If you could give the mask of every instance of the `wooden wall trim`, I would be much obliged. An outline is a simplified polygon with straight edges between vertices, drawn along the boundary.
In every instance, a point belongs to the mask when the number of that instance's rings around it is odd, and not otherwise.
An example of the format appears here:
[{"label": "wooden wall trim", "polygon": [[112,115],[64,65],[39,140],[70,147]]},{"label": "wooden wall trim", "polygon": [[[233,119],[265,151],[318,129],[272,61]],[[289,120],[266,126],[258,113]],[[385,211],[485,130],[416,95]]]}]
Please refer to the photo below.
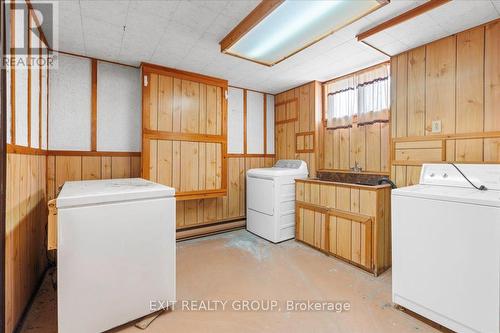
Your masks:
[{"label": "wooden wall trim", "polygon": [[263,95],[263,126],[264,142],[263,140],[264,148],[264,154],[267,154],[267,95],[265,92]]},{"label": "wooden wall trim", "polygon": [[227,142],[227,138],[223,135],[202,134],[194,133],[182,133],[178,132],[158,131],[148,129],[144,129],[143,133],[145,138],[149,140],[162,140],[183,141],[200,142],[223,143]]},{"label": "wooden wall trim", "polygon": [[141,67],[135,66],[118,62],[102,59],[100,58],[90,57],[88,56],[75,53],[49,48],[50,52],[55,52],[61,54],[77,57],[83,58],[91,60],[95,60],[99,62],[103,62],[117,65],[124,66],[137,69]]},{"label": "wooden wall trim", "polygon": [[14,154],[36,155],[59,156],[109,156],[118,157],[141,156],[141,152],[130,152],[108,151],[83,151],[67,150],[69,151],[61,150],[45,150],[40,148],[36,148],[23,146],[12,144],[7,144],[7,152]]},{"label": "wooden wall trim", "polygon": [[[39,92],[38,97],[39,123],[39,127],[38,132],[39,136],[38,140],[39,144],[39,146],[41,149],[43,145],[42,138],[42,120],[43,116],[42,107],[42,100],[43,102],[42,95],[42,83],[43,85],[42,75],[43,67],[39,65]],[[39,51],[39,57],[41,60],[42,56],[42,48],[40,44]],[[48,122],[48,118],[47,116],[46,123]]]},{"label": "wooden wall trim", "polygon": [[227,156],[228,158],[243,157],[268,157],[273,158],[277,155],[273,154],[244,154],[232,153],[228,153]]},{"label": "wooden wall trim", "polygon": [[[6,135],[3,133],[10,129],[6,129],[7,123],[7,75],[6,70],[2,68],[0,75],[0,127],[2,134],[0,138],[0,239],[0,298],[0,332],[6,332],[6,278],[7,274],[6,269],[6,265],[7,261],[6,254],[7,204],[6,200],[7,192],[7,179],[6,175],[7,171]],[[0,30],[1,37],[0,54],[3,60],[8,53],[7,48],[11,46],[6,44],[6,6],[3,1],[0,5],[0,19],[1,23]]]},{"label": "wooden wall trim", "polygon": [[401,14],[378,25],[368,30],[357,35],[356,37],[358,41],[362,41],[367,38],[377,33],[404,22],[440,6],[450,1],[451,0],[431,0],[419,6]]},{"label": "wooden wall trim", "polygon": [[392,142],[396,143],[401,142],[427,141],[434,141],[460,139],[468,139],[491,138],[496,138],[500,137],[500,131],[487,131],[483,132],[466,133],[446,134],[441,134],[443,135],[436,134],[425,136],[396,137],[392,138]]},{"label": "wooden wall trim", "polygon": [[246,156],[247,152],[247,90],[245,90],[247,89],[243,90],[243,147],[244,153]]},{"label": "wooden wall trim", "polygon": [[135,152],[103,151],[74,151],[54,150],[47,150],[46,152],[48,156],[111,156],[116,157],[141,156],[141,152]]},{"label": "wooden wall trim", "polygon": [[[11,104],[11,129],[10,127],[11,134],[11,143],[14,144],[16,143],[16,131],[15,127],[16,121],[16,105],[15,101],[16,93],[15,91],[16,83],[15,67],[11,67],[11,96],[10,100]],[[15,7],[15,3],[11,1],[10,7],[11,11],[10,12],[10,20],[11,26],[10,31],[11,35],[10,38],[11,45],[9,45],[11,57],[15,57],[15,29],[12,27],[15,27],[15,13],[14,11]]]},{"label": "wooden wall trim", "polygon": [[91,151],[97,151],[97,84],[98,68],[96,59],[92,59],[91,64]]},{"label": "wooden wall trim", "polygon": [[27,35],[28,37],[27,46],[28,52],[27,59],[28,63],[27,76],[27,142],[29,147],[31,147],[31,79],[32,81],[31,74],[31,20],[32,12],[30,9],[28,12],[28,31]]},{"label": "wooden wall trim", "polygon": [[144,62],[140,64],[144,75],[154,73],[178,78],[186,80],[194,81],[220,87],[227,89],[228,85],[228,81],[223,79],[218,78],[204,75],[196,73],[162,66]]},{"label": "wooden wall trim", "polygon": [[12,144],[7,144],[7,150],[6,148],[7,153],[17,154],[30,155],[47,155],[47,151],[42,149],[23,146],[16,145]]},{"label": "wooden wall trim", "polygon": [[[39,33],[42,40],[48,49],[50,46],[47,40],[46,36],[43,31],[40,23],[37,16],[35,15],[33,15],[33,17],[34,21],[37,26],[37,29]],[[35,11],[30,0],[25,0],[26,3],[30,13]]]},{"label": "wooden wall trim", "polygon": [[205,199],[219,197],[227,195],[227,189],[216,189],[214,190],[204,190],[196,191],[180,192],[176,193],[176,200],[179,201],[191,200],[200,199]]}]

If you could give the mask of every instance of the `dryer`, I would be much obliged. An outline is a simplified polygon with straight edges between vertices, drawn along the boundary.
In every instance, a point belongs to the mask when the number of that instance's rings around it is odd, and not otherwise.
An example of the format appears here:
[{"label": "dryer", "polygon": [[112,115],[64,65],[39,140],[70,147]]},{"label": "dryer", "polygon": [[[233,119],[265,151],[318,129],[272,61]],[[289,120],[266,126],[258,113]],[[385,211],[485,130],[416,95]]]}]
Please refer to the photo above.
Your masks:
[{"label": "dryer", "polygon": [[247,230],[272,242],[276,243],[294,238],[295,234],[295,179],[303,179],[308,177],[308,171],[306,162],[299,160],[280,160],[271,168],[267,168],[251,169],[247,171]]}]

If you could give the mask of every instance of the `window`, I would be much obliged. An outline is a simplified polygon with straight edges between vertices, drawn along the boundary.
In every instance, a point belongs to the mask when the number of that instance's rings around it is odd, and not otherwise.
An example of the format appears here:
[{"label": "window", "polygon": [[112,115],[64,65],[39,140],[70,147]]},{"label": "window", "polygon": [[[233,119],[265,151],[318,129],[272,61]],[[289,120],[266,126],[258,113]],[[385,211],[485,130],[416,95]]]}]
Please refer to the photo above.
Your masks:
[{"label": "window", "polygon": [[353,74],[341,79],[330,82],[327,86],[327,126],[330,128],[342,128],[351,127],[353,122],[356,122],[358,126],[379,122],[387,122],[389,118],[390,97],[389,93],[390,89],[389,64],[383,64],[363,71]]}]

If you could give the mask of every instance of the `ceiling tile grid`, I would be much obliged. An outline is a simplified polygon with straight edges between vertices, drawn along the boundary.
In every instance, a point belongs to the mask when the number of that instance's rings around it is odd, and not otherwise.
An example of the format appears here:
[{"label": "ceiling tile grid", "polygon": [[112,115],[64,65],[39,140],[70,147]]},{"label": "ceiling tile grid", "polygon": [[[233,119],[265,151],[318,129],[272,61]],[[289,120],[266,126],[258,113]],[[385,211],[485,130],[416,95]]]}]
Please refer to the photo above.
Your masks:
[{"label": "ceiling tile grid", "polygon": [[[221,53],[219,43],[233,28],[259,4],[261,0],[191,0],[187,1],[135,0],[61,0],[57,2],[59,10],[59,19],[57,23],[60,50],[112,61],[116,61],[137,66],[143,61],[228,79],[229,84],[274,93],[285,90],[312,80],[327,80],[387,60],[387,56],[356,40],[357,34],[422,4],[426,0],[392,0],[389,4],[366,16],[272,67],[264,66]],[[455,0],[406,22],[371,36],[365,41],[389,54],[393,55],[425,43],[497,18],[500,12],[500,0],[483,0],[469,1]],[[33,1],[35,8],[38,0]]]}]

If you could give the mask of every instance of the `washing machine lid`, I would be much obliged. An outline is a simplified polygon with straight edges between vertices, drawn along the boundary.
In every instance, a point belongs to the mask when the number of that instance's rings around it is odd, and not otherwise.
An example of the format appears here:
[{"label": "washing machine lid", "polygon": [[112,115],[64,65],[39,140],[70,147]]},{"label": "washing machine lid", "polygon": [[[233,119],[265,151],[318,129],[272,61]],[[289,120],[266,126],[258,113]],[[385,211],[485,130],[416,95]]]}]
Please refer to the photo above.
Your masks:
[{"label": "washing machine lid", "polygon": [[405,187],[392,190],[392,196],[414,197],[434,200],[456,202],[480,205],[489,206],[500,207],[500,191],[496,190],[479,191],[479,190],[472,188],[458,187],[435,185],[421,184]]},{"label": "washing machine lid", "polygon": [[128,179],[88,180],[89,181],[67,181],[64,185],[56,200],[56,208],[62,208],[105,203],[158,198],[171,197],[175,196],[175,189],[159,184],[139,178],[130,178]]},{"label": "washing machine lid", "polygon": [[251,169],[247,171],[247,175],[251,177],[264,178],[271,178],[285,176],[296,176],[305,177],[308,175],[308,171],[306,162],[301,160],[278,160],[275,165],[271,168],[265,168]]},{"label": "washing machine lid", "polygon": [[270,168],[265,168],[251,169],[247,171],[248,176],[260,178],[258,177],[270,177],[291,176],[300,176],[304,175],[307,176],[307,172],[302,171],[302,170],[283,168],[277,168],[274,167]]}]

